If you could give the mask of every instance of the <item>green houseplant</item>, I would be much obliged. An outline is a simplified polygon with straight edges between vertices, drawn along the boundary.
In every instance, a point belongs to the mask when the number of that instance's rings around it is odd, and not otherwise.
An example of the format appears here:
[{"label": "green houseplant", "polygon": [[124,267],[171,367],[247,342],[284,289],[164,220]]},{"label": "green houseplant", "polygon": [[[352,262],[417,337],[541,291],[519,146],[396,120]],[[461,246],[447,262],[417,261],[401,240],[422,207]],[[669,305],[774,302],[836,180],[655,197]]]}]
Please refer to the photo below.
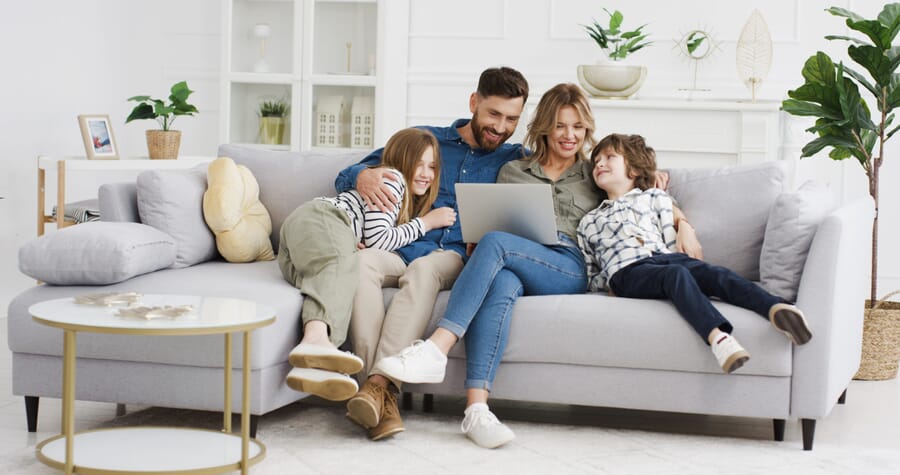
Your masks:
[{"label": "green houseplant", "polygon": [[259,119],[259,142],[265,144],[284,144],[283,139],[285,128],[286,117],[289,110],[287,99],[283,98],[264,100],[260,102],[258,111]]},{"label": "green houseplant", "polygon": [[[792,115],[813,117],[817,120],[807,131],[819,136],[803,147],[801,158],[813,156],[830,147],[829,157],[834,160],[852,159],[859,163],[868,178],[868,190],[875,203],[871,248],[871,286],[869,307],[877,300],[877,277],[879,201],[879,171],[884,159],[884,145],[900,127],[891,125],[895,117],[893,112],[900,104],[900,75],[896,72],[900,61],[900,46],[894,46],[893,42],[900,30],[900,3],[886,4],[875,19],[866,19],[844,8],[832,7],[826,10],[833,15],[845,18],[847,27],[864,35],[868,39],[831,35],[824,38],[850,42],[846,53],[862,70],[835,62],[826,54],[820,51],[806,61],[801,73],[806,83],[788,93],[789,99],[783,101],[781,108]],[[894,340],[892,351],[892,377],[896,374],[900,343]],[[866,364],[866,343],[870,317],[874,311],[867,310],[863,363]],[[874,100],[874,109],[870,108],[863,94],[870,94]],[[900,316],[896,316],[896,324],[900,326]]]},{"label": "green houseplant", "polygon": [[578,65],[577,72],[579,81],[584,89],[594,97],[607,98],[628,98],[637,92],[646,78],[647,70],[645,66],[617,64],[623,59],[653,43],[647,39],[649,35],[643,31],[646,25],[642,25],[632,30],[623,30],[622,25],[625,16],[618,10],[611,12],[604,8],[609,20],[605,26],[594,19],[590,25],[581,25],[589,36],[604,51],[604,56],[612,61],[604,64]]},{"label": "green houseplant", "polygon": [[149,154],[151,159],[157,159],[161,158],[172,159],[177,158],[180,145],[181,132],[170,128],[178,116],[192,116],[198,112],[197,108],[187,102],[188,97],[195,91],[190,90],[185,80],[171,86],[168,104],[162,99],[155,99],[149,96],[133,96],[127,100],[138,102],[126,120],[126,123],[136,120],[147,119],[155,119],[160,125],[160,130],[150,130],[146,132]]}]

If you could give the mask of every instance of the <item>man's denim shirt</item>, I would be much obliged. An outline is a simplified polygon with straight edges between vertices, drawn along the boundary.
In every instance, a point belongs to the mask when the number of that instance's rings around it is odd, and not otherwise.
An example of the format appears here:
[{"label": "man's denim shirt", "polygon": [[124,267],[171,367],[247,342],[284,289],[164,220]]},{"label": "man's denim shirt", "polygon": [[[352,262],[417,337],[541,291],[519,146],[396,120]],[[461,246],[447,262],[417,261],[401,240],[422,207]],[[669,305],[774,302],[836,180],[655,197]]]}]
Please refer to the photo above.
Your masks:
[{"label": "man's denim shirt", "polygon": [[[472,149],[461,137],[457,129],[466,125],[470,119],[458,119],[450,127],[439,127],[425,126],[417,127],[429,131],[437,138],[440,145],[441,172],[439,193],[434,204],[434,208],[449,206],[458,212],[455,191],[455,183],[495,183],[500,168],[507,162],[524,157],[524,148],[518,144],[504,144],[492,152],[479,149]],[[437,249],[451,250],[458,253],[466,260],[465,244],[462,239],[460,224],[458,219],[451,227],[432,229],[418,240],[401,248],[396,251],[408,265],[416,257],[423,256]],[[357,176],[363,169],[380,165],[383,148],[371,153],[360,162],[341,171],[335,181],[335,188],[338,193],[355,188]]]}]

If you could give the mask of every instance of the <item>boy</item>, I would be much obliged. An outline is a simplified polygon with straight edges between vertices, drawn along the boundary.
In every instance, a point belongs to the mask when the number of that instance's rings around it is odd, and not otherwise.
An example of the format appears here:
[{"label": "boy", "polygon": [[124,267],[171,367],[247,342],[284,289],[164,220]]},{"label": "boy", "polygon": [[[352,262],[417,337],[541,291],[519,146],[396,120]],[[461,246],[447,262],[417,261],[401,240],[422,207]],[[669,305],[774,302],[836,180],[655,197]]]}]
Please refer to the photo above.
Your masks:
[{"label": "boy", "polygon": [[671,299],[681,315],[709,345],[719,364],[726,373],[731,373],[749,360],[750,355],[730,334],[733,330],[731,323],[712,306],[708,297],[716,297],[728,303],[754,311],[769,319],[774,326],[798,345],[806,344],[812,336],[801,311],[726,268],[715,266],[674,251],[676,229],[685,219],[674,220],[670,195],[654,187],[656,168],[655,153],[639,135],[612,134],[601,140],[593,150],[591,156],[594,166],[592,173],[595,183],[608,194],[608,199],[583,217],[577,231],[578,243],[585,257],[590,292],[608,288],[613,294],[624,298]]}]

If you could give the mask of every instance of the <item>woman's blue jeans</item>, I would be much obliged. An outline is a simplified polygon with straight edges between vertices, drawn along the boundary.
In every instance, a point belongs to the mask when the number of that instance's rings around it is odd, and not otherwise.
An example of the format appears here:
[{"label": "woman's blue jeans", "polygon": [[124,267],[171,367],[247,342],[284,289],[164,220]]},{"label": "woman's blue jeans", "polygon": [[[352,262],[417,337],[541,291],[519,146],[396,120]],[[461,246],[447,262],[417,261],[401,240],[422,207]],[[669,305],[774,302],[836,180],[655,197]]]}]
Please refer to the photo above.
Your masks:
[{"label": "woman's blue jeans", "polygon": [[465,337],[467,365],[466,389],[490,389],[508,340],[512,308],[517,298],[523,295],[539,295],[584,293],[587,283],[583,257],[577,245],[565,235],[560,234],[561,245],[546,246],[505,232],[490,232],[483,237],[452,287],[447,309],[438,326],[451,332],[460,338]]}]

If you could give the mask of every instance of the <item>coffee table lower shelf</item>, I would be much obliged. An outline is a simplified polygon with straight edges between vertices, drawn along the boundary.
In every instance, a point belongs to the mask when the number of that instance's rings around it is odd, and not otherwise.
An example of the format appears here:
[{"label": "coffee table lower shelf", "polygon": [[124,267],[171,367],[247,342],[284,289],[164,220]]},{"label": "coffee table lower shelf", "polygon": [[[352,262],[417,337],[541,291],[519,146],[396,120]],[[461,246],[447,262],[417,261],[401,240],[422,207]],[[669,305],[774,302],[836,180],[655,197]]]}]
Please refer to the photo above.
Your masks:
[{"label": "coffee table lower shelf", "polygon": [[[136,473],[164,473],[168,472],[213,474],[240,470],[242,435],[202,429],[166,427],[118,427],[77,432],[74,438],[74,460],[75,472],[81,474]],[[40,461],[51,467],[64,470],[66,447],[64,435],[59,435],[43,441],[35,448]],[[261,442],[251,438],[249,442],[248,465],[252,466],[264,458],[266,450]]]}]

